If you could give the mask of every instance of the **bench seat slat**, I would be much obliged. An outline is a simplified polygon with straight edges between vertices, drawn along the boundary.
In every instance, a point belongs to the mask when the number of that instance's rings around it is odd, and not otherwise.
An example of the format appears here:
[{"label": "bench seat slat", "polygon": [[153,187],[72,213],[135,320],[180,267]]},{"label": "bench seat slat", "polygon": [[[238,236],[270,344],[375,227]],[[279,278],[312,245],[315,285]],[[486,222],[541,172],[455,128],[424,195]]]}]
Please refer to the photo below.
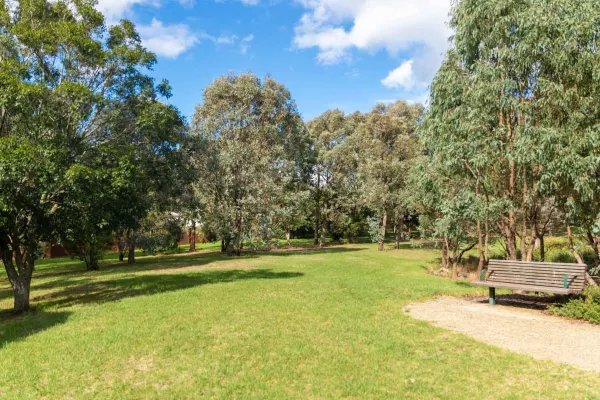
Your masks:
[{"label": "bench seat slat", "polygon": [[490,260],[489,263],[491,265],[497,264],[499,265],[503,264],[505,265],[510,264],[519,265],[517,266],[525,265],[540,266],[552,268],[557,267],[569,267],[567,268],[576,267],[586,267],[586,264],[568,263],[557,263],[541,262],[529,261],[507,260]]},{"label": "bench seat slat", "polygon": [[[512,279],[524,281],[537,281],[560,282],[562,285],[565,275],[549,276],[551,275],[518,275],[503,273],[491,272],[493,273],[489,274],[487,280],[492,280]],[[577,283],[584,282],[584,275],[568,275],[568,282]]]},{"label": "bench seat slat", "polygon": [[582,271],[586,268],[574,268],[570,269],[562,268],[545,268],[522,266],[524,267],[510,266],[497,266],[493,265],[488,267],[489,270],[504,271],[511,271],[515,272],[524,271],[528,272],[549,273],[572,273]]},{"label": "bench seat slat", "polygon": [[567,289],[552,287],[542,286],[524,285],[520,285],[509,283],[509,284],[497,282],[479,281],[475,281],[471,283],[476,286],[511,289],[537,292],[541,292],[559,294],[576,294],[581,293],[581,290],[575,289]]},{"label": "bench seat slat", "polygon": [[[487,281],[485,282],[495,283],[510,284],[517,285],[534,286],[555,287],[553,288],[563,289],[563,282],[558,282],[536,281],[525,281],[511,280],[505,279],[507,280],[500,280]],[[567,289],[583,289],[583,285],[575,284],[568,284]]]},{"label": "bench seat slat", "polygon": [[583,277],[585,272],[581,271],[570,273],[541,273],[525,271],[517,272],[514,273],[510,271],[494,270],[489,271],[489,276],[513,276],[526,278],[533,277],[543,277],[551,279],[563,279],[565,275],[571,277]]}]

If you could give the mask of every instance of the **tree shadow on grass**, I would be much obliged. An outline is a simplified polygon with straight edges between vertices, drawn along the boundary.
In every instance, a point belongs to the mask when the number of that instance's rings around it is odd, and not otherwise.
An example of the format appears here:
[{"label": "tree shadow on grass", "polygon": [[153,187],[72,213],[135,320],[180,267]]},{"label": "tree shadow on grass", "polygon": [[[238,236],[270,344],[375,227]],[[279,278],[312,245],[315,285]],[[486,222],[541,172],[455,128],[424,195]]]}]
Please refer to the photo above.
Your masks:
[{"label": "tree shadow on grass", "polygon": [[190,253],[182,253],[173,255],[153,256],[149,256],[138,258],[135,264],[130,264],[115,262],[101,265],[100,271],[89,272],[80,268],[65,270],[61,270],[55,273],[51,271],[47,272],[34,274],[33,280],[40,279],[58,277],[94,274],[104,275],[111,274],[119,274],[131,272],[139,272],[155,270],[175,270],[194,266],[201,267],[224,262],[230,262],[238,260],[252,260],[259,259],[266,256],[273,256],[284,257],[298,255],[307,255],[330,254],[353,252],[364,250],[364,248],[330,247],[322,249],[317,247],[313,248],[296,247],[291,249],[280,249],[272,251],[245,251],[239,256],[229,256],[219,251],[214,251]]},{"label": "tree shadow on grass", "polygon": [[120,300],[124,298],[181,290],[202,285],[213,284],[255,279],[288,279],[303,276],[303,273],[295,272],[275,272],[265,269],[257,270],[216,270],[190,274],[149,275],[129,276],[119,279],[105,281],[89,282],[81,284],[76,284],[54,292],[33,298],[39,307],[46,308],[46,307],[59,308],[85,304],[95,304]]},{"label": "tree shadow on grass", "polygon": [[[517,308],[542,311],[546,311],[550,306],[564,302],[567,297],[566,296],[546,294],[523,294],[514,293],[510,294],[496,294],[496,304],[498,305]],[[488,296],[483,296],[473,299],[480,304],[488,304]]]},{"label": "tree shadow on grass", "polygon": [[66,311],[55,312],[39,311],[33,311],[23,314],[15,314],[11,311],[0,312],[0,349],[10,343],[24,339],[39,332],[49,329],[55,326],[66,322],[71,313]]},{"label": "tree shadow on grass", "polygon": [[466,281],[454,281],[455,285],[462,287],[471,288],[475,287],[470,283],[472,282]]},{"label": "tree shadow on grass", "polygon": [[[64,259],[67,266],[63,266],[57,261],[52,261],[58,271],[46,268],[42,271],[34,273],[32,284],[32,296],[36,290],[44,290],[60,288],[68,288],[81,287],[87,284],[94,285],[93,280],[98,277],[114,274],[124,274],[158,270],[176,270],[191,267],[218,267],[220,263],[233,262],[240,260],[258,260],[263,257],[273,256],[278,257],[285,257],[297,255],[304,255],[337,254],[360,251],[366,249],[361,247],[343,247],[333,246],[328,248],[310,247],[295,247],[291,249],[281,249],[273,251],[246,251],[240,256],[229,256],[219,251],[206,251],[194,253],[182,253],[174,255],[140,257],[134,265],[115,262],[101,265],[101,270],[92,272],[84,270],[82,264],[75,263],[69,258]],[[0,281],[0,285],[5,283],[6,287],[0,289],[0,300],[12,298],[13,294],[7,279],[3,277]],[[42,279],[53,279],[42,283],[35,283]]]}]

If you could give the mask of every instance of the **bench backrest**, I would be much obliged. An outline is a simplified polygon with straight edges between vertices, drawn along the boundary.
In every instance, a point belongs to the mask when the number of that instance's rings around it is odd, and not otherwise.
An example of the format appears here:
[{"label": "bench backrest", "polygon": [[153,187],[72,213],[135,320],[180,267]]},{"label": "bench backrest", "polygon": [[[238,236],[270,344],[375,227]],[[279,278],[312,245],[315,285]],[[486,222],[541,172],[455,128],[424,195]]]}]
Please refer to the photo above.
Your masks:
[{"label": "bench backrest", "polygon": [[585,273],[587,268],[586,264],[559,263],[528,262],[505,260],[490,260],[487,270],[487,281],[511,284],[543,287],[564,289],[583,290],[585,279]]}]

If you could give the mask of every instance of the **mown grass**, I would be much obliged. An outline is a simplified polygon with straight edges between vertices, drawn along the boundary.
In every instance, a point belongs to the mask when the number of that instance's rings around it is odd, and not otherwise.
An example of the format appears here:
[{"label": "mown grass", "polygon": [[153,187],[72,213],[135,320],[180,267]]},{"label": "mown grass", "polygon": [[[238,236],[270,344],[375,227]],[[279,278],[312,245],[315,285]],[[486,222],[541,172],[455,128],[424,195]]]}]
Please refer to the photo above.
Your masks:
[{"label": "mown grass", "polygon": [[[5,311],[0,322],[0,399],[57,398],[177,399],[196,398],[278,399],[283,398],[436,398],[449,399],[600,398],[600,376],[498,349],[407,317],[401,310],[407,303],[441,294],[460,295],[475,291],[468,284],[441,279],[426,274],[425,268],[438,254],[431,250],[405,248],[378,253],[372,244],[359,244],[334,247],[320,251],[302,250],[252,254],[233,259],[216,252],[219,244],[208,244],[199,253],[140,258],[135,266],[121,265],[111,258],[104,261],[99,272],[85,272],[79,261],[66,259],[41,262],[34,277],[32,298],[37,310],[25,316],[12,317]],[[0,310],[9,310],[13,301],[5,278],[0,281]]]}]

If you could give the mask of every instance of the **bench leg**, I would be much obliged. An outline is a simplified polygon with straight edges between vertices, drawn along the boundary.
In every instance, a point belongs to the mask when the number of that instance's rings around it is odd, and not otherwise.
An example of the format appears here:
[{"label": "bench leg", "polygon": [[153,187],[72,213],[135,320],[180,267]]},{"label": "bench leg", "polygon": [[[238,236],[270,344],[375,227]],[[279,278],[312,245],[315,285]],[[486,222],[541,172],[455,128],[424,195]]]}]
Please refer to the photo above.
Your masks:
[{"label": "bench leg", "polygon": [[496,299],[495,288],[491,287],[489,289],[489,304],[492,305],[496,305]]}]

